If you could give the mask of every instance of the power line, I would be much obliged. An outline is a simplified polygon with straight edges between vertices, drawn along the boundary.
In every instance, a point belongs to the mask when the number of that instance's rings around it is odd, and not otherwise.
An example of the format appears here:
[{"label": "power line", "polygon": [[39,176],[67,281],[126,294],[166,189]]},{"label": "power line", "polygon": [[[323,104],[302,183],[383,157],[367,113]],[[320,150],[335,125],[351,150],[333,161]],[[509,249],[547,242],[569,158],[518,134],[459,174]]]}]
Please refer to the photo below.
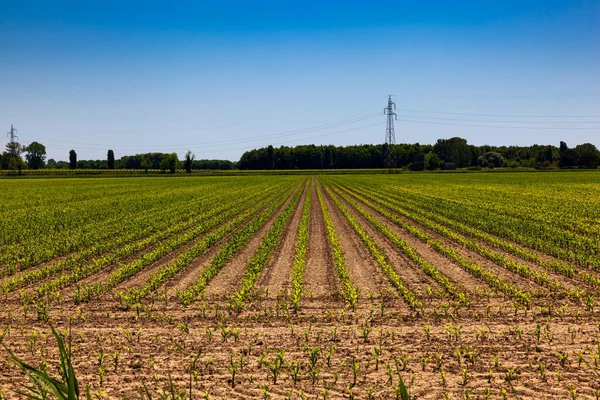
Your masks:
[{"label": "power line", "polygon": [[493,123],[515,123],[538,124],[599,124],[600,121],[541,121],[501,120],[491,120],[469,119],[458,118],[436,117],[421,116],[411,115],[400,115],[400,117],[441,120],[459,121]]},{"label": "power line", "polygon": [[516,126],[509,126],[491,125],[469,124],[446,123],[442,122],[424,121],[419,121],[404,119],[400,119],[401,121],[408,122],[426,124],[446,125],[453,126],[478,127],[494,128],[507,129],[524,129],[547,130],[599,130],[600,128],[593,128],[571,127],[538,127]]},{"label": "power line", "polygon": [[[280,137],[294,136],[300,133],[305,133],[328,129],[363,121],[379,116],[381,113],[374,113],[359,117],[305,128],[287,131],[241,139],[231,139],[220,141],[189,143],[183,143],[164,145],[136,145],[135,148],[148,148],[167,147],[171,148],[176,147],[192,147],[196,146],[207,147],[223,147],[232,144],[245,143]],[[91,149],[98,149],[108,147],[118,147],[114,144],[83,143],[79,142],[65,141],[53,139],[48,142],[54,142],[84,146]]]},{"label": "power line", "polygon": [[[315,139],[320,138],[338,135],[349,132],[356,131],[376,126],[382,126],[383,124],[381,121],[376,123],[367,125],[335,132],[328,133],[320,135],[313,136],[301,138],[285,141],[278,141],[274,146],[297,142],[303,140]],[[244,146],[246,147],[230,148],[225,149],[228,151],[246,150],[250,150],[257,147]],[[174,151],[180,150],[184,151],[188,149],[185,147],[171,147],[167,150]],[[53,148],[71,149],[71,147],[62,146],[58,145],[52,145]],[[126,151],[125,148],[116,146],[113,148],[122,151]],[[132,151],[136,152],[137,146],[135,149],[132,147]]]},{"label": "power line", "polygon": [[504,114],[489,114],[467,113],[448,112],[430,111],[425,110],[403,109],[398,109],[398,111],[404,111],[422,113],[436,114],[455,115],[475,116],[492,117],[506,117],[529,118],[600,118],[599,115],[592,116],[580,115],[536,115],[538,116],[530,115]]},{"label": "power line", "polygon": [[468,96],[460,95],[462,96],[450,95],[401,95],[397,97],[406,98],[434,98],[441,99],[439,98],[454,99],[500,99],[523,98],[552,98],[575,97],[591,97],[600,96],[600,93],[557,93],[553,94],[543,94],[521,95],[478,95]]}]

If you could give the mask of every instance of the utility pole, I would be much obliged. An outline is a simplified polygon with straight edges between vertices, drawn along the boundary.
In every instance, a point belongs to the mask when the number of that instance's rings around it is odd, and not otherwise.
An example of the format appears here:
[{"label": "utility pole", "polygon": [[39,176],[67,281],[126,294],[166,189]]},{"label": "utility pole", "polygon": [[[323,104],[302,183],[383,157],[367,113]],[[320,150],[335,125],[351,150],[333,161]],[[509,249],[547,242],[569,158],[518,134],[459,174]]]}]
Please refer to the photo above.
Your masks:
[{"label": "utility pole", "polygon": [[395,112],[396,106],[392,100],[390,95],[388,100],[388,104],[386,108],[384,108],[384,114],[387,115],[386,133],[385,142],[385,146],[384,163],[385,167],[389,169],[389,173],[391,173],[392,169],[396,167],[396,158],[393,152],[392,147],[395,143],[394,121],[397,117]]},{"label": "utility pole", "polygon": [[11,124],[11,128],[10,132],[7,133],[7,136],[10,136],[10,142],[13,143],[15,142],[15,138],[18,138],[17,134],[16,136],[17,128],[16,130],[13,126],[13,124]]}]

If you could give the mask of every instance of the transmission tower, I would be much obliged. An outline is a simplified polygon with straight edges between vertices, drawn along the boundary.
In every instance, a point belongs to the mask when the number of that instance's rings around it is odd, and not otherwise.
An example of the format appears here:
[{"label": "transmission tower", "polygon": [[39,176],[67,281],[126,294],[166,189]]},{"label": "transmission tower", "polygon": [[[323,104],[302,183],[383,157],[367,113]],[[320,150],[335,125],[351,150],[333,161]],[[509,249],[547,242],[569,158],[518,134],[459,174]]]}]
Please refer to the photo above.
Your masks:
[{"label": "transmission tower", "polygon": [[11,124],[11,128],[10,132],[7,133],[7,136],[10,136],[10,142],[13,143],[15,142],[15,138],[18,138],[17,134],[16,136],[17,128],[16,130],[13,126],[13,124]]},{"label": "transmission tower", "polygon": [[386,131],[385,144],[384,164],[386,168],[388,168],[391,174],[392,169],[396,167],[396,158],[392,148],[395,143],[394,121],[397,117],[395,112],[396,106],[392,100],[390,95],[388,100],[388,104],[386,108],[384,108],[384,113],[387,117]]}]

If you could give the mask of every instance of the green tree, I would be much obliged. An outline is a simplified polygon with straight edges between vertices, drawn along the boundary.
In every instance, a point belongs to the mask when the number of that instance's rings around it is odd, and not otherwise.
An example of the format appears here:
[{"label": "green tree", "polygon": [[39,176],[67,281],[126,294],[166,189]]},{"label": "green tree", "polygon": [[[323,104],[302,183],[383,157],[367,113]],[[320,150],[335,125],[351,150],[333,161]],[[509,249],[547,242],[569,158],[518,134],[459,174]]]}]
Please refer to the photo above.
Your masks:
[{"label": "green tree", "polygon": [[143,170],[144,168],[146,175],[148,172],[148,171],[150,164],[149,160],[147,158],[143,158],[140,165]]},{"label": "green tree", "polygon": [[44,167],[44,161],[46,157],[46,149],[44,145],[40,143],[36,142],[32,142],[31,144],[23,149],[27,153],[25,157],[30,168],[34,170]]},{"label": "green tree", "polygon": [[175,172],[179,167],[179,162],[178,157],[176,153],[170,153],[172,154],[168,154],[161,160],[160,165],[160,169],[164,171],[168,170],[172,173],[176,173]]},{"label": "green tree", "polygon": [[439,157],[436,153],[432,152],[425,154],[425,168],[428,170],[432,170],[439,169],[443,165]]},{"label": "green tree", "polygon": [[193,162],[194,158],[195,160],[195,155],[189,150],[188,150],[185,156],[184,163],[184,169],[185,169],[187,173],[191,173]]},{"label": "green tree", "polygon": [[500,167],[504,165],[504,159],[502,155],[496,152],[486,152],[478,158],[478,164],[482,167],[492,168],[496,167]]},{"label": "green tree", "polygon": [[596,147],[596,146],[590,143],[586,143],[575,146],[574,150],[577,156],[577,165],[588,168],[593,168],[597,167],[600,163],[600,153]]},{"label": "green tree", "polygon": [[458,169],[459,168],[470,166],[471,162],[471,152],[466,139],[458,137],[454,137],[449,139],[438,139],[434,147],[434,152],[443,160],[447,163],[454,163]]},{"label": "green tree", "polygon": [[70,169],[76,169],[77,167],[77,155],[76,153],[73,149],[69,151],[69,163]]},{"label": "green tree", "polygon": [[108,169],[114,169],[115,167],[115,158],[114,153],[112,149],[109,149],[107,153],[107,165]]},{"label": "green tree", "polygon": [[20,157],[20,156],[24,149],[19,142],[10,142],[6,144],[5,149],[5,153],[10,157]]},{"label": "green tree", "polygon": [[560,143],[559,158],[559,166],[563,168],[567,167],[571,167],[577,164],[578,155],[574,149],[569,149],[565,142],[561,141]]},{"label": "green tree", "polygon": [[2,155],[2,168],[13,170],[18,170],[20,174],[22,170],[26,165],[20,156],[23,151],[23,147],[17,142],[8,142],[5,147],[5,151]]},{"label": "green tree", "polygon": [[10,157],[8,167],[9,170],[18,170],[19,174],[21,174],[23,169],[27,168],[27,164],[23,161],[21,157],[17,157]]}]

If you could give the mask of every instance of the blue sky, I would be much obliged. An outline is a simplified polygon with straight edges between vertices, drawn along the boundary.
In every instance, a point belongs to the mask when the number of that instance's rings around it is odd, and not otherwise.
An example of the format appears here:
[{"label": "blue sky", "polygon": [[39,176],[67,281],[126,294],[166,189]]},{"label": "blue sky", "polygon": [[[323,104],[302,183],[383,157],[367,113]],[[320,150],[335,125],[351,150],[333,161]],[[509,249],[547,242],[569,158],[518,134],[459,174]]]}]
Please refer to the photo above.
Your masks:
[{"label": "blue sky", "polygon": [[434,143],[437,138],[461,136],[473,144],[517,145],[591,142],[600,145],[600,1],[565,0],[561,1],[420,1],[248,2],[22,1],[3,0],[0,5],[0,128],[8,131],[12,122],[19,130],[20,142],[27,144],[34,140],[46,144],[49,158],[66,160],[72,147],[81,159],[104,158],[111,147],[117,156],[152,151],[185,153],[188,148],[200,158],[238,159],[244,150],[268,145],[381,143],[385,136],[385,119],[380,114],[391,93],[397,105],[396,142]]}]

